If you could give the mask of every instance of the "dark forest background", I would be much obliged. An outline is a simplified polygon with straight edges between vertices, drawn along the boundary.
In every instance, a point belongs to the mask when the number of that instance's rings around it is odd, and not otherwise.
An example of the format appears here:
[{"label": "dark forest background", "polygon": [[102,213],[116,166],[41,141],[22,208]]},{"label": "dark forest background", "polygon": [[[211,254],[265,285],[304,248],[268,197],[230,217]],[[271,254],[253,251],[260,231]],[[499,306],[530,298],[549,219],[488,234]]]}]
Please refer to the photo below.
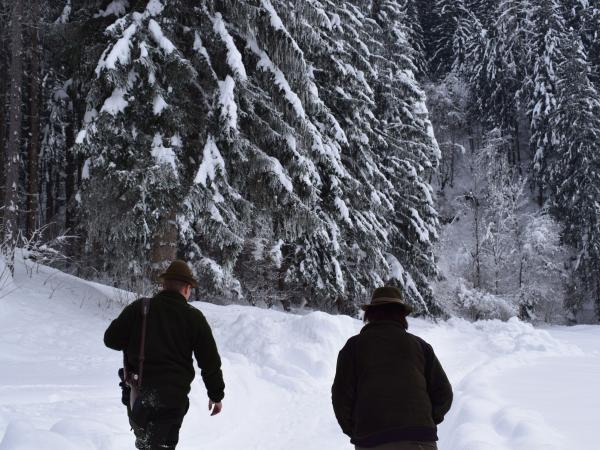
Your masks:
[{"label": "dark forest background", "polygon": [[419,313],[434,316],[461,315],[475,319],[516,316],[533,321],[591,321],[600,317],[600,23],[599,0],[371,0],[289,2],[280,0],[88,0],[0,0],[0,118],[2,251],[10,271],[17,251],[80,276],[140,292],[148,291],[165,264],[177,257],[189,260],[203,283],[195,296],[212,301],[292,308],[302,306],[354,314],[373,287],[386,283],[398,285]]}]

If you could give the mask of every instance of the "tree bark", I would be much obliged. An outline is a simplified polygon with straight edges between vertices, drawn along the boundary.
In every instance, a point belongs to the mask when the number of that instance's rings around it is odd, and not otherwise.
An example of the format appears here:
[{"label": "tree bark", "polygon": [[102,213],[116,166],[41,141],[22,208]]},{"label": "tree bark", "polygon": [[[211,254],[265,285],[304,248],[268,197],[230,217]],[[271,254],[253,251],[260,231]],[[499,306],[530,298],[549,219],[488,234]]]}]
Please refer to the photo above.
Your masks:
[{"label": "tree bark", "polygon": [[[7,42],[7,36],[6,29],[8,24],[8,20],[6,20],[7,6],[2,0],[0,0],[0,199],[4,199],[5,167],[6,163],[5,156],[5,150],[7,134],[6,133],[6,125],[7,121],[6,114],[7,89],[8,83],[7,79],[8,75],[7,70],[8,62],[6,46]],[[0,217],[3,217],[3,209],[0,209]]]},{"label": "tree bark", "polygon": [[13,271],[14,257],[13,251],[16,246],[19,232],[18,226],[19,210],[19,194],[18,187],[19,183],[20,153],[22,118],[23,57],[23,38],[22,33],[23,5],[22,1],[15,1],[11,13],[11,35],[10,54],[11,60],[9,72],[10,83],[8,116],[9,122],[9,127],[6,151],[6,171],[4,201],[4,238],[8,247],[8,265]]},{"label": "tree bark", "polygon": [[518,169],[518,174],[522,176],[522,163],[521,158],[520,137],[519,120],[518,117],[515,121],[514,130],[515,128],[515,144],[516,162]]},{"label": "tree bark", "polygon": [[39,160],[40,130],[40,69],[39,36],[40,8],[39,0],[31,0],[31,68],[30,91],[30,136],[28,152],[28,186],[27,209],[27,235],[30,239],[38,228],[39,182],[38,166]]},{"label": "tree bark", "polygon": [[475,262],[475,279],[474,288],[481,288],[481,264],[480,257],[481,259],[480,231],[479,229],[480,225],[479,214],[480,212],[479,207],[479,203],[478,199],[474,196],[474,208],[473,212],[474,216],[474,223],[475,245],[474,264]]},{"label": "tree bark", "polygon": [[[4,57],[0,53],[0,198],[4,200],[5,171],[6,161],[5,157],[6,137],[6,83],[5,75],[6,75],[4,68],[6,66]],[[0,209],[0,217],[3,217],[4,213],[3,209]]]},{"label": "tree bark", "polygon": [[178,229],[176,221],[176,212],[173,210],[161,218],[161,223],[157,229],[153,239],[151,254],[151,264],[149,276],[154,280],[167,266],[171,262],[177,258],[177,251]]},{"label": "tree bark", "polygon": [[73,150],[75,144],[76,122],[76,114],[73,112],[70,118],[69,123],[66,129],[66,163],[65,186],[66,191],[64,200],[65,202],[65,227],[72,232],[75,224],[75,220],[70,202],[74,197],[76,186],[76,159]]}]

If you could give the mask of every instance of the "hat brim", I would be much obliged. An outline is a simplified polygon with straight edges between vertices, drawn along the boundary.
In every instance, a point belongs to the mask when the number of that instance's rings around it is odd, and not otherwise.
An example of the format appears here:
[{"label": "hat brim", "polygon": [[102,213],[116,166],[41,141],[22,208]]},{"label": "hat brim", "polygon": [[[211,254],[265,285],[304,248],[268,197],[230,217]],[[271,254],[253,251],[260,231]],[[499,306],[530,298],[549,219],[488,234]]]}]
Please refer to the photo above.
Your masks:
[{"label": "hat brim", "polygon": [[394,304],[400,306],[404,309],[407,314],[409,314],[413,311],[412,307],[402,302],[397,299],[392,299],[380,298],[371,303],[362,305],[361,308],[363,311],[367,311],[368,309],[373,308],[378,306]]},{"label": "hat brim", "polygon": [[161,281],[164,280],[168,280],[166,279],[181,281],[187,283],[193,287],[198,289],[199,285],[198,281],[193,278],[169,273],[164,273],[158,276]]}]

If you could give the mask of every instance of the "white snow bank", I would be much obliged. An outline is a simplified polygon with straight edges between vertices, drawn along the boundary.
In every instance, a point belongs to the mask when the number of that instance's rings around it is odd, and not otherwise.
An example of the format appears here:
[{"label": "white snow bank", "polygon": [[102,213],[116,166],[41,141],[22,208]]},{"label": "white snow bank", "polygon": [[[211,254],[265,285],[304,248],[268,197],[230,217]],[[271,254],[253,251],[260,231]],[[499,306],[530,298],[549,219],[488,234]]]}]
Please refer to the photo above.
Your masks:
[{"label": "white snow bank", "polygon": [[60,434],[55,432],[36,429],[32,424],[26,422],[16,421],[10,423],[0,444],[0,450],[31,450],[35,449],[54,450],[79,450],[83,449]]},{"label": "white snow bank", "polygon": [[506,397],[498,394],[498,387],[503,384],[511,388],[522,380],[504,376],[516,368],[539,364],[541,360],[554,356],[566,358],[583,353],[578,347],[565,343],[551,336],[547,331],[537,329],[514,318],[506,322],[496,320],[471,323],[458,319],[453,319],[441,327],[449,326],[471,337],[471,341],[466,343],[465,354],[460,356],[479,363],[467,365],[461,369],[462,374],[454,384],[456,400],[450,415],[441,430],[441,437],[451,449],[516,450],[522,449],[555,450],[567,449],[563,435],[548,425],[539,411],[507,401]]},{"label": "white snow bank", "polygon": [[[320,312],[315,312],[305,315],[295,315],[272,311],[262,311],[260,315],[255,308],[228,306],[225,315],[222,307],[202,304],[199,308],[204,311],[215,330],[215,335],[223,352],[234,356],[237,361],[244,361],[258,367],[260,376],[285,388],[296,390],[310,390],[320,383],[330,381],[334,375],[337,354],[349,336],[357,331],[357,321],[345,316],[336,317]],[[323,358],[323,354],[335,357]]]},{"label": "white snow bank", "polygon": [[[0,302],[0,437],[0,450],[32,450],[36,449],[121,450],[134,445],[117,385],[116,370],[121,363],[121,355],[103,347],[102,335],[109,322],[121,309],[111,297],[123,302],[123,294],[111,288],[83,281],[49,268],[33,266],[27,272],[20,261],[14,281],[19,290]],[[421,319],[409,319],[410,331],[431,343],[455,388],[455,404],[439,431],[443,450],[565,450],[573,448],[594,448],[598,442],[593,433],[600,393],[593,388],[600,373],[600,354],[597,349],[600,327],[536,329],[517,320],[473,323],[455,319],[435,324]],[[206,393],[199,376],[193,383],[190,410],[181,430],[180,449],[217,448],[225,450],[302,450],[311,449],[348,450],[352,447],[339,429],[330,406],[330,390],[338,351],[349,337],[361,331],[361,322],[348,317],[315,312],[299,315],[242,306],[219,306],[195,302],[191,304],[203,311],[212,327],[221,354],[227,388],[223,414],[210,419],[206,410]]]}]

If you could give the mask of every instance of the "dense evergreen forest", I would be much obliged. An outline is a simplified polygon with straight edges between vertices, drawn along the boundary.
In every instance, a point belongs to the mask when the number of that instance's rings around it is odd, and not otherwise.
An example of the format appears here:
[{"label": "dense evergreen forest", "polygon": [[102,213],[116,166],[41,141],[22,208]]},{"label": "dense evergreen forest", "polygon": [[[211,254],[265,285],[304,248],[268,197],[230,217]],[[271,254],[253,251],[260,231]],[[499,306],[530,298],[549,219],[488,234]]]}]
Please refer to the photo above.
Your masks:
[{"label": "dense evergreen forest", "polygon": [[10,270],[16,249],[84,277],[143,292],[169,260],[180,257],[190,261],[201,280],[198,299],[290,308],[302,306],[353,314],[374,287],[386,283],[398,285],[419,313],[434,316],[461,315],[474,319],[518,316],[530,321],[585,321],[600,318],[600,226],[600,0],[151,0],[0,0],[0,115],[2,252]]}]

